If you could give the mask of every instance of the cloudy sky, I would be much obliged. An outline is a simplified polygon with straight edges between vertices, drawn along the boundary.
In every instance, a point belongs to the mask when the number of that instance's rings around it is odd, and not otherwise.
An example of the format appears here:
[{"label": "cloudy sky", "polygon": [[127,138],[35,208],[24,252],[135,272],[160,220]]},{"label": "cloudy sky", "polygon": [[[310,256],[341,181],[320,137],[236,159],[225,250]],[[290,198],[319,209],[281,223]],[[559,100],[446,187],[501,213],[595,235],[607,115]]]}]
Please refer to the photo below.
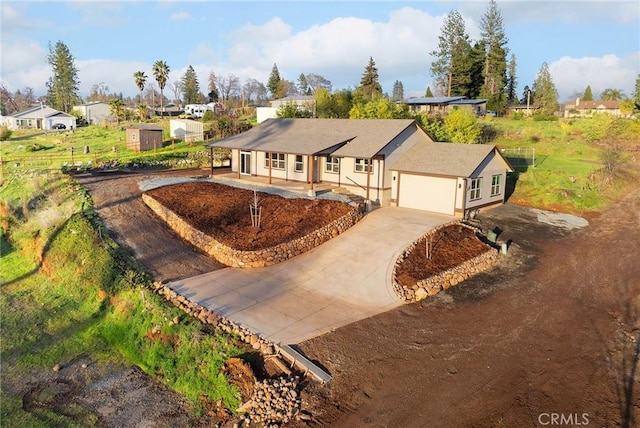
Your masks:
[{"label": "cloudy sky", "polygon": [[[46,60],[49,45],[61,40],[70,49],[79,72],[80,96],[86,96],[94,84],[106,85],[110,91],[132,96],[139,94],[132,75],[139,70],[152,77],[151,66],[157,60],[164,60],[171,69],[169,82],[178,81],[189,65],[194,67],[204,93],[210,71],[222,76],[235,75],[243,82],[252,77],[266,84],[274,62],[282,78],[296,82],[300,73],[316,73],[331,81],[334,89],[357,87],[370,57],[376,62],[384,92],[392,93],[393,81],[402,81],[406,96],[423,96],[427,86],[434,88],[429,70],[432,58],[429,53],[436,49],[444,18],[453,8],[462,13],[470,39],[479,39],[479,23],[488,6],[488,0],[450,1],[202,1],[1,1],[0,80],[12,91],[31,86],[37,95],[45,95],[45,83],[53,72]],[[596,98],[603,89],[616,88],[631,96],[640,68],[640,2],[634,0],[610,1],[498,0],[507,36],[509,53],[516,56],[518,93],[527,85],[531,86],[543,63],[548,64],[561,101],[566,101],[590,85]]]}]

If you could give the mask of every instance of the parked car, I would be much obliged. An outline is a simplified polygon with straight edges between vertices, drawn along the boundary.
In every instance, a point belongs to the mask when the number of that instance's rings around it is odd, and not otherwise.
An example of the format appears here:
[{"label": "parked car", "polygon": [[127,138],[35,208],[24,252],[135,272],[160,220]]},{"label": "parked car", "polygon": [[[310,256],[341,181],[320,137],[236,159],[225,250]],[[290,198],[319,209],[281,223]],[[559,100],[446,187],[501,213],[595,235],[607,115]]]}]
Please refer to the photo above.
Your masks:
[{"label": "parked car", "polygon": [[52,129],[55,129],[62,130],[66,129],[66,125],[61,123],[57,123],[53,125],[52,124]]}]

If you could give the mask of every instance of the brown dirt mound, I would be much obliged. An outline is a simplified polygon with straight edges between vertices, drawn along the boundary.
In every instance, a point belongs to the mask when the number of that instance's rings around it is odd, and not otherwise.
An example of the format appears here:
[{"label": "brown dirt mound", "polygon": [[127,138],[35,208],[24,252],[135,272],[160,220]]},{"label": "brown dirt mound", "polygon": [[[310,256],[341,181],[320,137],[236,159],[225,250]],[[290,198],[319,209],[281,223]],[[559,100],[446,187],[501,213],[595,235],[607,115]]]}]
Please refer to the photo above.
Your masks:
[{"label": "brown dirt mound", "polygon": [[269,248],[302,237],[339,218],[348,213],[353,208],[343,202],[315,199],[290,199],[267,193],[257,192],[259,204],[262,208],[261,228],[252,227],[250,207],[254,200],[254,191],[242,189],[211,182],[191,182],[156,188],[146,193],[177,214],[194,227],[229,247],[239,250],[248,251]]},{"label": "brown dirt mound", "polygon": [[482,242],[471,229],[463,226],[452,225],[440,229],[433,238],[432,243],[431,258],[427,259],[424,238],[420,240],[414,248],[397,268],[397,281],[401,285],[410,287],[418,282],[436,274],[450,269],[487,251],[487,245]]}]

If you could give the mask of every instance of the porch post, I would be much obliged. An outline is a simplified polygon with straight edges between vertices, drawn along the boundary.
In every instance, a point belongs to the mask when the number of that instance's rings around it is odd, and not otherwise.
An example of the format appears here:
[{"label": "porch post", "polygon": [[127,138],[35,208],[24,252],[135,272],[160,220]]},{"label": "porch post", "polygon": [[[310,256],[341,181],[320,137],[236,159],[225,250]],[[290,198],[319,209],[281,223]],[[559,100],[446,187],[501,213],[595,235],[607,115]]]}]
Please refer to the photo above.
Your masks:
[{"label": "porch post", "polygon": [[269,184],[272,184],[272,159],[271,152],[267,152],[267,157],[269,161]]},{"label": "porch post", "polygon": [[372,166],[372,159],[371,157],[368,161],[368,163],[370,164],[366,165],[367,169],[367,184],[366,199],[369,200],[370,200],[370,181]]},{"label": "porch post", "polygon": [[240,179],[241,160],[241,149],[237,149],[237,178]]},{"label": "porch post", "polygon": [[314,174],[314,168],[313,155],[308,155],[307,159],[308,161],[308,173],[310,186],[310,190],[313,190],[314,186],[314,182],[313,178]]},{"label": "porch post", "polygon": [[210,147],[210,173],[213,177],[214,168],[213,163],[213,147]]}]

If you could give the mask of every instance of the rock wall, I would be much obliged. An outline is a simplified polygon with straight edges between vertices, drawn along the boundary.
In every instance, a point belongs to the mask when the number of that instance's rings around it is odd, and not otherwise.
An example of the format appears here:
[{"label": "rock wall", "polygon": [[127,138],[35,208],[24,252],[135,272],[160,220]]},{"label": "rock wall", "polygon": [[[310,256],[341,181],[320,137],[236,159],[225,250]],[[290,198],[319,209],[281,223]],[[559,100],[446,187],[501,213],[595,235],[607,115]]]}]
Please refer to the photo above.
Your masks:
[{"label": "rock wall", "polygon": [[358,222],[362,217],[363,213],[356,207],[342,217],[327,225],[305,236],[277,246],[262,250],[250,251],[242,251],[231,248],[215,240],[210,236],[192,227],[173,211],[169,209],[147,194],[142,194],[142,200],[180,236],[204,252],[227,266],[247,268],[263,267],[276,264],[310,250],[347,230]]},{"label": "rock wall", "polygon": [[407,302],[414,302],[419,301],[427,297],[432,296],[473,276],[488,269],[496,264],[498,260],[498,251],[494,248],[488,245],[486,252],[476,257],[450,269],[428,278],[419,281],[410,287],[404,286],[398,283],[397,278],[397,269],[403,261],[413,250],[419,241],[428,236],[436,233],[441,229],[453,225],[458,225],[469,228],[477,232],[478,230],[457,220],[445,224],[431,230],[415,241],[401,253],[394,265],[392,273],[392,280],[394,292]]}]

